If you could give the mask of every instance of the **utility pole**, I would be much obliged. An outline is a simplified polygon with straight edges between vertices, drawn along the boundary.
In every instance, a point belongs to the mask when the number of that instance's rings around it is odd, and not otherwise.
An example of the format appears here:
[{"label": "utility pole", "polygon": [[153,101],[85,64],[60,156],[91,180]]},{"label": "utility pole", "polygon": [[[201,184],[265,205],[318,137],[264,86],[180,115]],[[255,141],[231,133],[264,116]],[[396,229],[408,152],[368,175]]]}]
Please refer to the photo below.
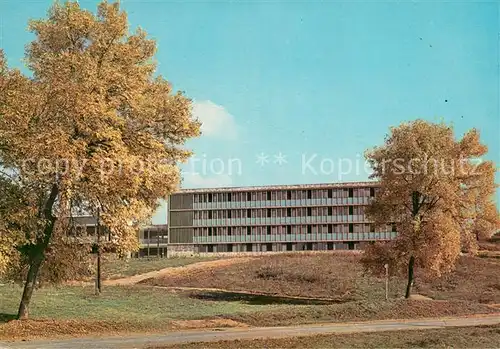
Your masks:
[{"label": "utility pole", "polygon": [[96,295],[99,295],[101,292],[101,259],[100,232],[100,208],[98,205],[97,210],[97,225],[96,223],[97,229],[97,255],[96,286]]},{"label": "utility pole", "polygon": [[388,301],[389,285],[389,266],[387,263],[384,265],[385,269],[385,274],[386,278],[385,283],[385,297],[386,301]]}]

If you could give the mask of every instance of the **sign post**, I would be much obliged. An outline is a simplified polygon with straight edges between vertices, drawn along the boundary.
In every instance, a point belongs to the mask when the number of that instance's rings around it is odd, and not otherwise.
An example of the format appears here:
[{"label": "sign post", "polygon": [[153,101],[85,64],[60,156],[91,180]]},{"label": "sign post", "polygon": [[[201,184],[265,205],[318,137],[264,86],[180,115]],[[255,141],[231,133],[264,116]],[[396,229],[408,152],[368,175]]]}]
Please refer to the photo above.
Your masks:
[{"label": "sign post", "polygon": [[385,269],[385,274],[386,278],[385,283],[385,297],[386,301],[388,301],[389,283],[389,266],[387,263],[384,265]]}]

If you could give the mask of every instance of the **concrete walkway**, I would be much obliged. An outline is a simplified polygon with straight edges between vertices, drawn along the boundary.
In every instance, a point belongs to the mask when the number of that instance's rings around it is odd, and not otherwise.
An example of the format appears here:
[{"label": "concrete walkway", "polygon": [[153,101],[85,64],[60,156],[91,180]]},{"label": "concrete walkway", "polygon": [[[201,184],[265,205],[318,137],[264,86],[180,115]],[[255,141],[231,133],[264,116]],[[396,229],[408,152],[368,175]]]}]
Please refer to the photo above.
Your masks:
[{"label": "concrete walkway", "polygon": [[97,349],[118,348],[143,348],[149,346],[185,343],[190,342],[203,342],[225,340],[292,337],[325,334],[335,334],[361,332],[373,332],[418,329],[429,329],[486,325],[500,325],[500,313],[497,314],[430,319],[406,320],[387,320],[363,322],[341,323],[334,323],[281,327],[266,327],[196,330],[158,334],[122,336],[118,337],[86,338],[51,340],[39,340],[27,342],[0,342],[0,349],[8,348],[17,349],[88,349],[93,348]]}]

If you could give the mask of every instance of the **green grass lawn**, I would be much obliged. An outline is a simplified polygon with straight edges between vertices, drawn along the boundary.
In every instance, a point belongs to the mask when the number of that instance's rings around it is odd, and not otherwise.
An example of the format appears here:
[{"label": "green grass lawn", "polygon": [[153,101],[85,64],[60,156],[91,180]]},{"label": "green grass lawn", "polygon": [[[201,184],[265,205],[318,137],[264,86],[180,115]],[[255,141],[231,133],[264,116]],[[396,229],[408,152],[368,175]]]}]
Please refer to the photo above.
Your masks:
[{"label": "green grass lawn", "polygon": [[17,311],[22,291],[20,286],[8,284],[0,287],[0,339],[50,338],[63,336],[104,335],[123,333],[164,331],[173,328],[185,328],[186,324],[180,325],[175,321],[182,320],[209,319],[219,319],[219,323],[210,326],[225,326],[230,320],[222,317],[234,314],[241,315],[258,311],[280,311],[285,305],[253,305],[242,302],[211,302],[183,296],[166,290],[144,286],[105,286],[101,295],[95,296],[93,287],[88,286],[84,287],[72,286],[42,288],[35,291],[30,308],[30,321],[12,321]]},{"label": "green grass lawn", "polygon": [[365,333],[334,335],[325,335],[289,338],[283,339],[268,339],[225,341],[210,343],[177,344],[173,346],[152,347],[148,349],[168,349],[172,348],[185,349],[203,348],[208,349],[258,349],[262,348],[273,349],[292,348],[301,349],[306,348],[310,349],[339,348],[357,348],[361,349],[378,348],[498,348],[500,341],[500,326],[486,326],[482,327],[451,328],[447,329],[398,331],[374,333]]},{"label": "green grass lawn", "polygon": [[102,275],[104,279],[114,279],[141,274],[170,267],[178,267],[200,262],[218,259],[215,257],[197,257],[161,258],[140,258],[120,259],[109,257],[111,258],[105,258],[102,264]]},{"label": "green grass lawn", "polygon": [[[51,319],[64,320],[68,319],[87,320],[104,320],[109,321],[122,320],[142,322],[150,322],[181,319],[200,319],[225,314],[244,313],[275,308],[279,308],[280,306],[249,305],[242,302],[210,302],[182,296],[162,289],[138,286],[129,287],[119,286],[105,286],[101,295],[95,296],[93,287],[64,286],[66,287],[52,287],[42,288],[35,291],[30,308],[30,318],[35,319]],[[11,285],[0,286],[0,313],[10,315],[16,313],[22,290],[19,286]]]}]

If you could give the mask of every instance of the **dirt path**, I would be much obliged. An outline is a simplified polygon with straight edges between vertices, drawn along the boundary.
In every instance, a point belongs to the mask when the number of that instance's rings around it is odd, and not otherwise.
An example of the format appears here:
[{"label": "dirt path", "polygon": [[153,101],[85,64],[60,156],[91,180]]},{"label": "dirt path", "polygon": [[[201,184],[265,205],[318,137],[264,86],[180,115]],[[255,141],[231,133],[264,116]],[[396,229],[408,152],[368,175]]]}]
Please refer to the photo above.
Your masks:
[{"label": "dirt path", "polygon": [[147,279],[158,277],[173,276],[203,269],[208,269],[241,263],[245,263],[255,258],[253,257],[238,257],[236,258],[232,258],[217,260],[200,262],[178,267],[170,267],[159,270],[146,273],[123,278],[110,280],[106,280],[102,283],[105,285],[132,285]]},{"label": "dirt path", "polygon": [[144,348],[149,346],[172,345],[193,342],[206,342],[224,340],[295,337],[312,335],[391,331],[415,329],[419,330],[452,327],[461,327],[485,325],[500,325],[500,313],[496,314],[461,317],[438,318],[407,320],[382,320],[378,321],[307,325],[284,327],[235,328],[229,329],[203,330],[197,330],[150,335],[139,335],[102,338],[83,338],[47,341],[17,342],[0,342],[0,348],[25,349],[83,349],[98,348],[102,349],[113,348]]}]

